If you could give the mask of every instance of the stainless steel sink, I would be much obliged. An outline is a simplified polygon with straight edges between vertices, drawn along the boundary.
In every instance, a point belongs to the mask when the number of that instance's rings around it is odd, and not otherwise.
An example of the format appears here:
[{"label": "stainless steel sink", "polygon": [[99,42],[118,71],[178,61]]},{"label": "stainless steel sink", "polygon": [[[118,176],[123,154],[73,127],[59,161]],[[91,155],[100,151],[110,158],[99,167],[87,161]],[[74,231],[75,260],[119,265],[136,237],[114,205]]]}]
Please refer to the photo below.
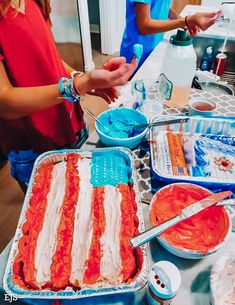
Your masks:
[{"label": "stainless steel sink", "polygon": [[[223,44],[224,40],[222,39],[203,37],[195,37],[194,40],[193,44],[197,55],[197,61],[198,67],[200,63],[203,55],[205,51],[208,46],[212,46],[213,50],[213,56],[215,57],[219,50],[220,51],[221,51]],[[226,51],[227,59],[225,67],[225,72],[222,77],[222,80],[225,80],[231,85],[235,88],[235,40],[228,40],[226,46]]]}]

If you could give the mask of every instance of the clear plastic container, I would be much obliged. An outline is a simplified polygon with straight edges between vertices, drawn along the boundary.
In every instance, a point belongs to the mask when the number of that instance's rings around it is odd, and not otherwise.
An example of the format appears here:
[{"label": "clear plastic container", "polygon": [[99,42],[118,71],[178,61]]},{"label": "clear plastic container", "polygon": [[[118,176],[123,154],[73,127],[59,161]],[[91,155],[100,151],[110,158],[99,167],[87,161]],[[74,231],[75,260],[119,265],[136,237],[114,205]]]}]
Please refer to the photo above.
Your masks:
[{"label": "clear plastic container", "polygon": [[166,261],[158,261],[153,267],[149,274],[148,281],[148,285],[146,297],[149,305],[169,305],[177,293],[181,283],[181,276],[180,272],[176,266],[170,262]]},{"label": "clear plastic container", "polygon": [[163,110],[163,105],[161,101],[160,100],[155,98],[156,99],[148,99],[144,100],[142,105],[140,109],[141,112],[150,120],[154,117],[162,114],[164,109]]},{"label": "clear plastic container", "polygon": [[196,54],[193,47],[192,42],[192,38],[188,36],[186,30],[178,30],[176,35],[171,36],[168,46],[166,50],[161,71],[162,75],[161,81],[162,85],[161,87],[165,94],[165,102],[166,106],[171,107],[182,107],[188,104],[192,81],[194,76],[196,72]]}]

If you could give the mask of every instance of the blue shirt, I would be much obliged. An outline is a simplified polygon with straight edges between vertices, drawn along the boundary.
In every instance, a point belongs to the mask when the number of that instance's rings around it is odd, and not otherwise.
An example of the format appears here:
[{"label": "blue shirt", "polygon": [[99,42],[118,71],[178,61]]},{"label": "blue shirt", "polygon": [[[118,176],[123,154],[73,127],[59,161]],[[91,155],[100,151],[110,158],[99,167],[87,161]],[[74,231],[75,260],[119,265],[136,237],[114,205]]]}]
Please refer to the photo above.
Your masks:
[{"label": "blue shirt", "polygon": [[131,61],[134,55],[133,50],[133,45],[137,43],[143,45],[143,55],[139,63],[139,67],[145,60],[161,40],[162,40],[164,33],[153,34],[149,35],[141,35],[138,30],[136,23],[136,18],[134,8],[134,2],[143,3],[150,5],[150,14],[152,19],[161,20],[167,20],[170,8],[171,0],[126,0],[126,25],[124,33],[120,51],[120,55],[126,57],[127,62]]}]

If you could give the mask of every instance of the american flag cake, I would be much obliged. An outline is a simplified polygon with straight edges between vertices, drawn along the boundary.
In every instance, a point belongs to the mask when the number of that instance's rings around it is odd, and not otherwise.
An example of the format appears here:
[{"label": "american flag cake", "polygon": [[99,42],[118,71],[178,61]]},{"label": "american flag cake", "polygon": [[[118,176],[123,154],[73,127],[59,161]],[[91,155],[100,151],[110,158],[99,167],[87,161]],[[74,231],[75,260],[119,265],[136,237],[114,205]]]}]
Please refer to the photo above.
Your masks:
[{"label": "american flag cake", "polygon": [[138,227],[137,206],[136,202],[129,156],[120,150],[103,150],[84,154],[71,152],[66,154],[58,162],[40,162],[33,183],[21,235],[18,244],[18,249],[13,264],[13,283],[26,290],[39,290],[48,289],[54,291],[60,291],[70,287],[74,290],[79,290],[88,287],[118,286],[133,281],[140,271],[143,260],[141,250],[132,248],[129,242],[130,238],[138,234]]}]

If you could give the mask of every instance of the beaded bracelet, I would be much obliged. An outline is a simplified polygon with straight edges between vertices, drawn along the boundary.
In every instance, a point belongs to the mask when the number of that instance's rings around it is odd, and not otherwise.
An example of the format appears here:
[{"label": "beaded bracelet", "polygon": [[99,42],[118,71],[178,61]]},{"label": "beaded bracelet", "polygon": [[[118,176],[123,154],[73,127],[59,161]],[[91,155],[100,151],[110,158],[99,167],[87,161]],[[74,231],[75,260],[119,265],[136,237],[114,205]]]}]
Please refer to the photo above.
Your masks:
[{"label": "beaded bracelet", "polygon": [[[75,70],[74,70],[70,73],[70,77],[74,80],[76,78],[78,78],[84,75],[84,72],[79,71]],[[74,82],[74,90],[79,94],[80,94],[79,91],[79,90]]]},{"label": "beaded bracelet", "polygon": [[75,79],[71,78],[62,77],[59,82],[59,89],[62,96],[67,100],[71,102],[81,101],[80,100],[81,96],[80,95],[76,89],[74,84],[74,80]]}]

